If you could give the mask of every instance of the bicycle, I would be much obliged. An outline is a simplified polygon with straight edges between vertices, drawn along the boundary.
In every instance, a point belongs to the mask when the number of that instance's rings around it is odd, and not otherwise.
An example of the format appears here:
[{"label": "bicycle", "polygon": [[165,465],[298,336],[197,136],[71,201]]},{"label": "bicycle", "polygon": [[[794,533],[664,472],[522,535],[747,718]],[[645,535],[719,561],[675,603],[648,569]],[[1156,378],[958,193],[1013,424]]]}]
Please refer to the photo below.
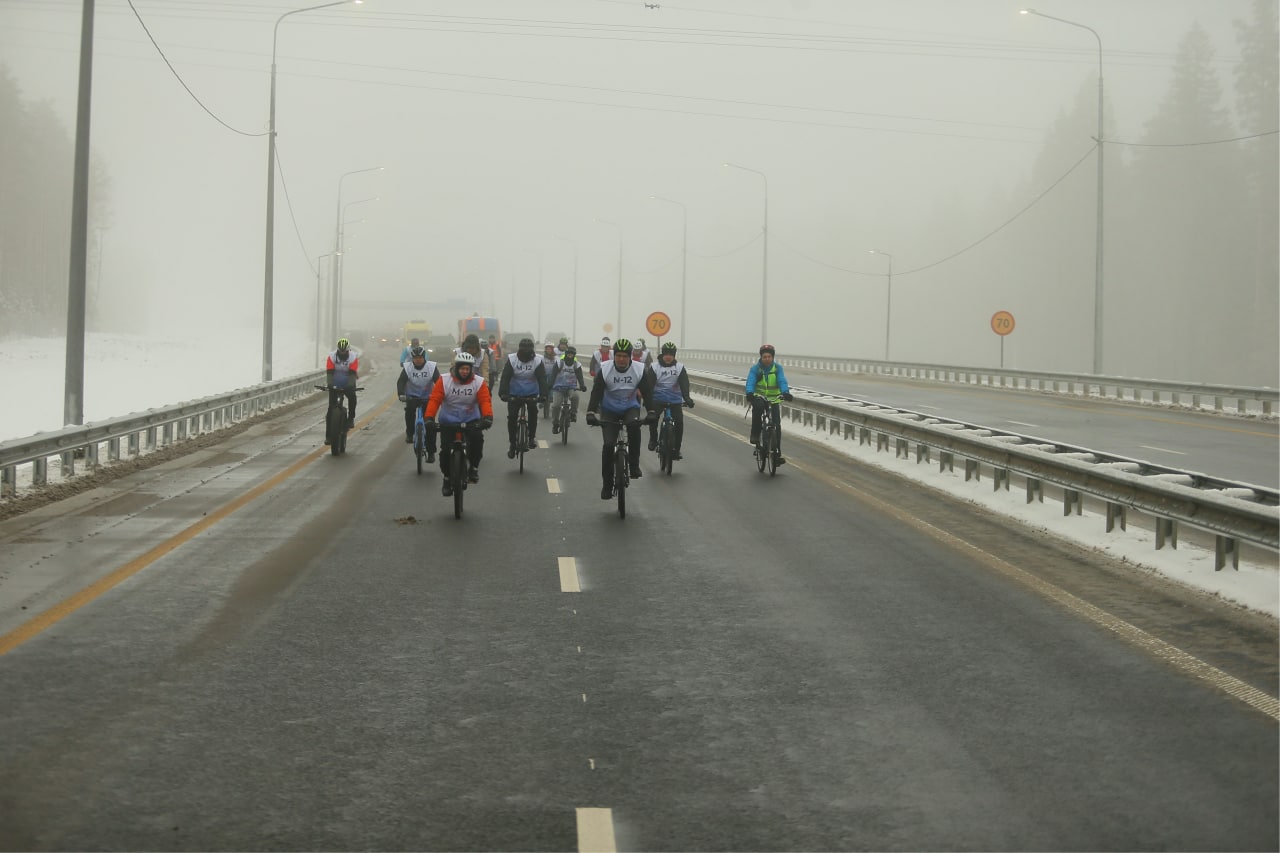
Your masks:
[{"label": "bicycle", "polygon": [[455,519],[460,519],[463,513],[464,493],[469,483],[469,441],[471,436],[481,428],[479,420],[469,422],[443,425],[447,430],[448,441],[451,450],[447,477],[454,504]]},{"label": "bicycle", "polygon": [[529,426],[527,414],[527,403],[541,400],[540,396],[522,396],[510,398],[521,404],[518,410],[516,436],[516,451],[508,453],[508,458],[519,457],[519,470],[522,474],[524,468],[524,456],[529,444]]},{"label": "bicycle", "polygon": [[426,440],[425,409],[428,399],[412,397],[408,399],[415,404],[415,421],[413,439],[413,448],[416,460],[417,474],[422,475],[424,457],[426,452]]},{"label": "bicycle", "polygon": [[760,432],[754,450],[759,472],[764,473],[767,467],[770,476],[775,476],[777,468],[778,449],[777,430],[773,417],[772,405],[766,400],[762,399],[763,407],[761,414]]},{"label": "bicycle", "polygon": [[[326,413],[326,442],[330,447],[331,454],[337,456],[345,453],[347,432],[348,416],[346,405],[346,395],[341,391],[335,395],[331,394],[332,402]],[[318,390],[333,391],[328,385],[317,384],[313,386]],[[364,390],[362,385],[349,390],[358,391]]]},{"label": "bicycle", "polygon": [[567,445],[567,441],[570,423],[572,419],[572,408],[570,396],[566,394],[565,398],[559,406],[558,419],[559,429],[561,436],[562,445]]},{"label": "bicycle", "polygon": [[[625,519],[626,515],[626,501],[625,496],[630,480],[630,468],[628,458],[627,429],[625,417],[621,418],[608,418],[611,422],[619,424],[618,437],[614,448],[613,459],[613,479],[612,494],[617,500],[619,517]],[[605,420],[598,415],[596,423],[590,425],[603,427]]]},{"label": "bicycle", "polygon": [[657,446],[661,471],[669,476],[672,474],[675,457],[674,443],[675,435],[675,421],[669,404],[664,407],[658,431]]}]

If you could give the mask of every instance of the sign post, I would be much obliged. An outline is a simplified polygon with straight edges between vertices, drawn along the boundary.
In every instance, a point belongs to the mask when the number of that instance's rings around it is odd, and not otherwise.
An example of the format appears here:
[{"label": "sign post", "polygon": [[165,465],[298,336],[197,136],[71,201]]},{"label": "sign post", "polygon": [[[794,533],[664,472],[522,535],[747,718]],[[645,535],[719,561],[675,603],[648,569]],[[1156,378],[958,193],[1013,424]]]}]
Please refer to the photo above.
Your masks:
[{"label": "sign post", "polygon": [[1015,319],[1010,312],[1002,310],[994,313],[991,317],[990,324],[992,331],[1000,337],[1000,368],[1004,369],[1004,340],[1015,328]]}]

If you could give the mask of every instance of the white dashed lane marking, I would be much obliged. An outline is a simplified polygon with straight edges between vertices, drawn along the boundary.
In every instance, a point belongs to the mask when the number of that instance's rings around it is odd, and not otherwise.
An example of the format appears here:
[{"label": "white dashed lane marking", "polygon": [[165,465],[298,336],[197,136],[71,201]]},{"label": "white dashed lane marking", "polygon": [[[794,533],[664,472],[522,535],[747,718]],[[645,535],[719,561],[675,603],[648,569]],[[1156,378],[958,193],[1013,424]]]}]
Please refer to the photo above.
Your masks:
[{"label": "white dashed lane marking", "polygon": [[578,575],[576,568],[576,559],[572,557],[559,557],[558,562],[561,590],[563,592],[581,592]]}]

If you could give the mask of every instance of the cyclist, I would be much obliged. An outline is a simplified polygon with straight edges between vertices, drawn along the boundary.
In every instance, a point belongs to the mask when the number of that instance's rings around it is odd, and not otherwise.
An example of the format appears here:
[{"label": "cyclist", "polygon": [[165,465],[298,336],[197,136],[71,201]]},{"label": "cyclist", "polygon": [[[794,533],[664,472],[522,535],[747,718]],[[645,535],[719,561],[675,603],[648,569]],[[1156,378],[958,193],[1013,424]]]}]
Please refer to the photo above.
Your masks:
[{"label": "cyclist", "polygon": [[561,336],[556,346],[557,358],[558,360],[562,358],[565,352],[569,347],[569,341],[567,336]]},{"label": "cyclist", "polygon": [[[397,380],[397,394],[400,401],[405,403],[405,411],[406,443],[412,443],[417,410],[425,407],[432,390],[440,375],[436,364],[427,360],[425,348],[421,345],[411,348],[410,359],[402,365],[402,370]],[[436,447],[434,433],[429,429],[427,433],[426,462],[434,462]]]},{"label": "cyclist", "polygon": [[491,389],[500,371],[497,367],[498,363],[504,360],[502,343],[498,340],[496,335],[488,335],[488,341],[490,358],[489,371],[489,385]]},{"label": "cyclist", "polygon": [[761,418],[764,407],[769,406],[776,432],[777,443],[775,448],[777,465],[787,464],[781,453],[781,423],[778,403],[779,399],[789,401],[793,400],[782,366],[775,362],[776,351],[773,345],[765,343],[759,349],[759,360],[750,369],[745,385],[746,398],[752,407],[751,442],[753,446],[758,442],[761,429]]},{"label": "cyclist", "polygon": [[473,333],[467,335],[460,346],[455,350],[454,354],[466,352],[472,355],[475,360],[475,373],[487,384],[491,385],[490,379],[491,373],[488,360],[484,355],[478,335]]},{"label": "cyclist", "polygon": [[653,359],[651,353],[647,351],[645,340],[638,337],[634,343],[633,356],[633,360],[638,363],[648,366],[652,363]]},{"label": "cyclist", "polygon": [[[544,373],[547,379],[549,390],[551,376],[554,370],[556,364],[560,357],[555,345],[548,341],[544,346],[544,350],[542,356]],[[544,418],[549,418],[550,414],[549,403],[545,401],[542,404]]]},{"label": "cyclist", "polygon": [[609,337],[606,336],[601,339],[600,347],[593,353],[589,366],[589,375],[594,378],[597,375],[602,364],[607,363],[611,357],[611,342]]},{"label": "cyclist", "polygon": [[683,458],[681,452],[683,432],[683,408],[694,408],[690,395],[689,380],[684,365],[676,360],[677,348],[675,343],[669,342],[662,345],[658,360],[648,368],[655,378],[651,402],[655,416],[650,418],[648,450],[653,451],[657,449],[658,416],[664,408],[671,405],[674,422],[673,445],[671,449],[673,458],[679,460]]},{"label": "cyclist", "polygon": [[[535,434],[538,421],[538,404],[548,393],[547,379],[542,360],[535,352],[533,339],[521,338],[516,352],[507,357],[499,382],[499,398],[508,404],[508,429],[509,441],[508,458],[514,458],[518,451],[516,438],[518,414],[521,406],[526,406],[528,425],[528,446],[524,449],[531,450],[536,448]],[[512,397],[533,397],[537,399],[527,401],[513,400]]]},{"label": "cyclist", "polygon": [[[450,371],[434,384],[425,412],[430,446],[435,447],[437,424],[452,425],[477,423],[481,431],[489,429],[493,423],[493,411],[488,387],[475,372],[475,358],[468,353],[463,352],[456,355]],[[478,469],[483,455],[483,435],[477,431],[468,438],[469,467],[468,483],[478,483],[479,477]],[[441,472],[445,475],[441,493],[447,497],[453,494],[449,477],[452,452],[452,441],[446,441],[440,449]]]},{"label": "cyclist", "polygon": [[359,352],[351,350],[348,338],[343,337],[337,341],[335,350],[329,354],[326,363],[326,384],[329,390],[329,407],[336,405],[339,394],[345,394],[348,405],[348,421],[346,427],[349,430],[353,428],[356,408],[356,394],[355,389],[358,380]]},{"label": "cyclist", "polygon": [[399,363],[404,364],[410,360],[412,348],[420,345],[420,339],[414,336],[407,345],[403,348],[399,359]]},{"label": "cyclist", "polygon": [[[602,471],[602,499],[611,499],[613,490],[613,454],[620,430],[625,426],[627,430],[630,476],[634,479],[643,476],[639,464],[642,412],[648,408],[654,380],[653,373],[632,360],[632,346],[629,340],[620,337],[613,345],[613,359],[602,365],[594,380],[586,416],[587,424],[603,426]],[[601,419],[601,412],[607,417]]]},{"label": "cyclist", "polygon": [[561,429],[561,407],[566,398],[570,401],[570,422],[576,422],[579,403],[579,392],[587,390],[581,366],[576,361],[577,349],[569,345],[552,371],[550,382],[552,394],[552,409],[553,415],[552,432],[557,435]]}]

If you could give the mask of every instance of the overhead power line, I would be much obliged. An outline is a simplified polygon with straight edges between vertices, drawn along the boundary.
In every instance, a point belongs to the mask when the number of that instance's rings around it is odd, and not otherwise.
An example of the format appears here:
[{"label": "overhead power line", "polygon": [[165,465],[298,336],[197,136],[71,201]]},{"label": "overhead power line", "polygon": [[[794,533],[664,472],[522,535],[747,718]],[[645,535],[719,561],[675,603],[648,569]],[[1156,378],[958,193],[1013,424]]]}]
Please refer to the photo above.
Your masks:
[{"label": "overhead power line", "polygon": [[182,79],[154,38],[131,0],[127,0],[128,4],[151,43],[174,76],[186,91],[205,112],[226,128],[238,134],[251,137],[267,136],[267,132],[253,133],[242,131],[228,124],[209,109]]}]

